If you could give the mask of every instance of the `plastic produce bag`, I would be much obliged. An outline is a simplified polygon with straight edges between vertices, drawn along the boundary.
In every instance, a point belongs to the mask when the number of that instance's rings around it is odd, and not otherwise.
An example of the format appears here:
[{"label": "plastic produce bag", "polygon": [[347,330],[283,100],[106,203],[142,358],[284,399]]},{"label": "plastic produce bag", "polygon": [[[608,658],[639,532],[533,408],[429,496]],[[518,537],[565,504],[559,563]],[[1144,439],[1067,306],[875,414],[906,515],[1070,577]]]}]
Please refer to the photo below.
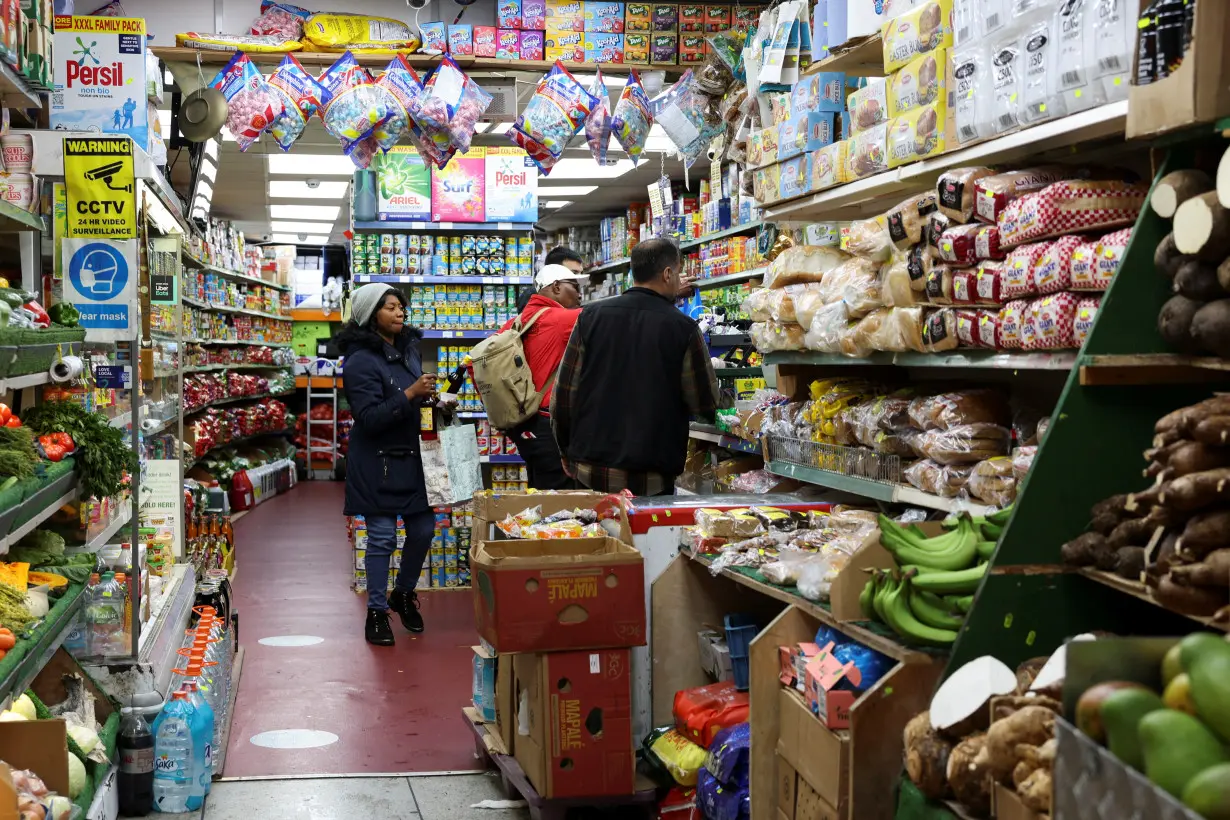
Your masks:
[{"label": "plastic produce bag", "polygon": [[288,150],[302,135],[309,119],[319,113],[323,91],[316,79],[310,75],[293,55],[288,54],[269,78],[268,85],[274,95],[280,99],[282,109],[275,117],[269,130],[275,141],[284,150]]},{"label": "plastic produce bag", "polygon": [[548,73],[541,78],[532,97],[508,133],[509,139],[527,152],[545,176],[560,158],[569,141],[583,125],[599,101],[577,81],[575,77],[557,61]]},{"label": "plastic produce bag", "polygon": [[653,117],[649,99],[641,83],[637,72],[633,70],[616,104],[611,121],[611,131],[634,164],[639,160],[653,122]]},{"label": "plastic produce bag", "polygon": [[829,353],[841,353],[841,341],[849,324],[849,315],[845,303],[839,300],[828,304],[816,311],[805,335],[805,345],[808,350]]},{"label": "plastic produce bag", "polygon": [[377,127],[384,124],[391,115],[385,95],[377,88],[369,72],[359,64],[351,52],[346,52],[321,76],[320,81],[324,94],[322,101],[323,119],[326,130],[350,153],[352,146],[370,136]]},{"label": "plastic produce bag", "polygon": [[591,95],[597,102],[585,123],[586,138],[595,161],[600,165],[605,165],[607,152],[612,131],[609,98],[599,69],[589,90]]},{"label": "plastic produce bag", "polygon": [[659,123],[682,155],[685,167],[690,167],[701,155],[705,154],[712,139],[722,132],[723,125],[720,117],[709,115],[709,99],[700,89],[693,73],[690,69],[667,91],[652,101],[654,122]]},{"label": "plastic produce bag", "polygon": [[275,117],[281,114],[282,102],[270,89],[262,73],[249,59],[246,54],[237,53],[209,84],[223,94],[228,104],[226,127],[235,138],[241,151],[246,151],[272,124]]}]

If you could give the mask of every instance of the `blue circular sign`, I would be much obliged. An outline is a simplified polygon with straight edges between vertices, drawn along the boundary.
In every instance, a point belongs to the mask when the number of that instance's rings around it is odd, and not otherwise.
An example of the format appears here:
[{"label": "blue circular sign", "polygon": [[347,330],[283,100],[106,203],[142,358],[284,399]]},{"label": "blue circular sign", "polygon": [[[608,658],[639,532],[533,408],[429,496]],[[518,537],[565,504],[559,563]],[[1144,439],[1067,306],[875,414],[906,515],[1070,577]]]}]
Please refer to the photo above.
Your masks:
[{"label": "blue circular sign", "polygon": [[69,262],[68,274],[73,288],[86,300],[104,302],[113,299],[122,293],[128,281],[129,275],[128,264],[123,254],[111,245],[100,243],[91,243],[83,246],[74,253]]}]

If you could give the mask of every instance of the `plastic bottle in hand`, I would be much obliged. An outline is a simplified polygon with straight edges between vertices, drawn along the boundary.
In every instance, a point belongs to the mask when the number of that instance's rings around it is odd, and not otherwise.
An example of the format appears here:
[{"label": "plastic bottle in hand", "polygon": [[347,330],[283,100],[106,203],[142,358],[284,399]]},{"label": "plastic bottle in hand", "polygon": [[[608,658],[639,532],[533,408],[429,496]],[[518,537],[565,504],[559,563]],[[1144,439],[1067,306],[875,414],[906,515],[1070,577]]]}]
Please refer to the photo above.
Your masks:
[{"label": "plastic bottle in hand", "polygon": [[197,773],[192,732],[194,710],[185,692],[177,690],[154,722],[154,809],[166,813],[180,813],[201,808],[203,801],[203,791],[196,777]]}]

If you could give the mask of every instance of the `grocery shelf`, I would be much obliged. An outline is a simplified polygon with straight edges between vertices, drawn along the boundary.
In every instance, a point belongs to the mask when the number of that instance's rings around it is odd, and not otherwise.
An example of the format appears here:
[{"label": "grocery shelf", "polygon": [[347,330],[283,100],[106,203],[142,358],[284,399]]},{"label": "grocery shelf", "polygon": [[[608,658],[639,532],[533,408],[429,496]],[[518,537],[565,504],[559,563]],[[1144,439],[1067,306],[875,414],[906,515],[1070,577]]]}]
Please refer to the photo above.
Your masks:
[{"label": "grocery shelf", "polygon": [[142,436],[152,437],[161,433],[169,428],[175,427],[178,423],[179,419],[179,414],[166,419],[161,420],[157,426],[149,430],[142,430]]},{"label": "grocery shelf", "polygon": [[248,315],[271,319],[279,321],[293,321],[292,316],[270,313],[251,309],[235,307],[216,303],[203,302],[187,296],[181,296],[182,303],[204,311]]},{"label": "grocery shelf", "polygon": [[[355,274],[352,278],[356,284],[370,283],[411,284],[463,284],[510,285],[531,285],[534,278],[526,276],[468,276],[389,274]],[[339,317],[330,321],[340,321]]]},{"label": "grocery shelf", "polygon": [[630,257],[624,257],[604,262],[599,264],[585,269],[584,273],[591,275],[603,273],[625,267],[630,264]]},{"label": "grocery shelf", "polygon": [[55,602],[47,616],[50,621],[38,630],[38,637],[29,639],[35,644],[17,664],[0,682],[0,703],[4,703],[14,693],[23,693],[62,644],[73,627],[73,623],[84,604],[84,585],[71,585],[65,597],[72,597],[67,603]]},{"label": "grocery shelf", "polygon": [[393,233],[411,231],[444,232],[466,232],[507,231],[528,232],[533,230],[535,223],[491,222],[474,223],[454,222],[385,221],[375,222],[355,222],[352,229],[356,232],[382,232]]},{"label": "grocery shelf", "polygon": [[756,455],[762,455],[762,450],[760,443],[729,436],[716,431],[716,428],[698,429],[699,425],[694,425],[689,432],[690,438],[709,442],[733,451]]},{"label": "grocery shelf", "polygon": [[1125,100],[1057,119],[970,146],[792,200],[766,205],[764,219],[768,221],[820,221],[847,220],[882,213],[905,197],[934,186],[940,175],[951,168],[1000,164],[1035,158],[1048,151],[1062,151],[1063,155],[1071,156],[1077,144],[1110,138],[1123,138],[1129,103]]},{"label": "grocery shelf", "polygon": [[928,494],[908,486],[877,481],[871,479],[843,474],[781,461],[769,461],[764,468],[773,474],[887,503],[903,504],[948,512],[967,511],[974,515],[982,515],[996,510],[998,508]]},{"label": "grocery shelf", "polygon": [[1152,354],[1098,355],[1083,356],[1079,361],[1080,381],[1082,386],[1120,385],[1180,384],[1207,381],[1220,381],[1230,377],[1230,360],[1213,357],[1201,357],[1176,354],[1157,353]]},{"label": "grocery shelf", "polygon": [[87,541],[82,549],[87,552],[96,552],[110,543],[117,533],[131,521],[132,504],[130,498],[122,504],[122,511],[109,522],[105,526],[97,535]]},{"label": "grocery shelf", "polygon": [[822,72],[842,72],[850,76],[865,77],[885,77],[883,55],[883,40],[878,32],[860,39],[845,43],[828,56],[811,64],[804,72],[804,76]]},{"label": "grocery shelf", "polygon": [[511,455],[507,454],[496,454],[492,455],[480,456],[480,463],[503,464],[524,464],[524,459],[519,455],[515,454]]},{"label": "grocery shelf", "polygon": [[281,291],[291,291],[291,286],[277,284],[264,279],[241,272],[220,267],[196,258],[185,250],[180,253],[184,260],[192,267],[212,273],[241,281],[259,285]]},{"label": "grocery shelf", "polygon": [[199,372],[207,372],[233,370],[280,369],[285,369],[293,366],[288,364],[281,365],[277,364],[253,363],[236,363],[232,364],[196,365],[184,366],[184,373]]},{"label": "grocery shelf", "polygon": [[1113,573],[1086,568],[1081,568],[1080,574],[1095,582],[1112,588],[1152,604],[1157,607],[1189,619],[1210,629],[1230,632],[1230,621],[1217,621],[1210,617],[1192,615],[1176,612],[1167,608],[1153,597],[1147,585],[1142,582],[1123,578]]},{"label": "grocery shelf", "polygon": [[1064,351],[1029,353],[1010,353],[1001,351],[964,349],[943,353],[896,353],[876,352],[864,358],[806,351],[786,351],[772,352],[765,355],[765,365],[893,365],[903,367],[916,367],[1070,371],[1076,363],[1078,351]]},{"label": "grocery shelf", "polygon": [[290,395],[292,391],[284,391],[276,393],[269,392],[244,395],[230,396],[210,402],[200,406],[191,408],[185,408],[183,414],[185,417],[213,407],[237,402],[267,398],[272,397],[280,397]]},{"label": "grocery shelf", "polygon": [[460,411],[455,414],[456,418],[467,419],[483,419],[487,418],[487,413],[484,411]]},{"label": "grocery shelf", "polygon": [[334,388],[341,389],[343,386],[343,376],[296,376],[296,388],[305,388],[309,387],[322,388]]},{"label": "grocery shelf", "polygon": [[202,339],[188,338],[181,341],[186,344],[213,345],[240,345],[261,346],[273,348],[290,348],[294,345],[289,342],[282,343],[250,340],[216,339]]},{"label": "grocery shelf", "polygon": [[426,329],[422,331],[424,339],[484,339],[497,333],[495,329],[475,330],[448,330]]},{"label": "grocery shelf", "polygon": [[62,507],[78,498],[78,491],[74,481],[74,486],[37,513],[28,521],[12,529],[6,537],[0,540],[0,555],[7,554],[9,547],[15,544],[23,537],[36,529]]},{"label": "grocery shelf", "polygon": [[50,373],[45,371],[37,373],[10,377],[4,379],[0,379],[0,393],[23,389],[50,383]]},{"label": "grocery shelf", "polygon": [[696,289],[701,290],[742,283],[751,279],[763,277],[767,271],[768,266],[762,266],[753,269],[721,276],[694,280],[693,284]]},{"label": "grocery shelf", "polygon": [[758,366],[751,366],[749,367],[737,367],[715,368],[715,373],[718,378],[755,378],[763,375],[763,368]]},{"label": "grocery shelf", "polygon": [[262,431],[249,435],[231,439],[225,442],[221,442],[210,448],[200,455],[185,460],[184,470],[190,469],[202,460],[207,455],[217,450],[245,443],[262,437],[286,435],[292,432],[291,428],[281,428],[283,429]]},{"label": "grocery shelf", "polygon": [[172,567],[170,580],[166,583],[163,594],[155,603],[148,624],[142,628],[139,638],[138,656],[140,663],[152,666],[155,689],[165,696],[176,662],[195,597],[195,576],[191,564],[177,564]]},{"label": "grocery shelf", "polygon": [[[235,713],[235,708],[245,654],[245,648],[241,645],[235,648],[235,652],[231,662],[231,678],[227,704],[224,711],[225,723],[219,736],[219,742],[216,749],[213,753],[213,760],[214,768],[213,779],[217,780],[224,776],[224,769],[227,750]],[[232,584],[234,579],[234,572],[232,572]],[[237,630],[234,634],[237,641]]]},{"label": "grocery shelf", "polygon": [[[906,663],[929,662],[947,653],[941,649],[912,647],[900,642],[900,638],[883,627],[868,621],[839,621],[827,606],[805,598],[786,589],[764,582],[727,567],[718,574],[740,585],[780,601],[797,607],[820,622],[836,629],[858,642],[887,656]],[[708,568],[712,562],[712,557],[680,549],[680,553]]]},{"label": "grocery shelf", "polygon": [[680,249],[685,251],[695,246],[708,242],[745,233],[757,231],[764,223],[763,221],[755,221],[735,226],[698,237],[682,239],[679,244]]},{"label": "grocery shelf", "polygon": [[730,347],[747,346],[753,344],[749,333],[710,333],[709,338],[709,343],[710,347]]},{"label": "grocery shelf", "polygon": [[290,317],[293,321],[337,322],[343,321],[340,311],[332,311],[328,313],[319,309],[292,309]]},{"label": "grocery shelf", "polygon": [[47,232],[47,227],[41,216],[32,213],[4,201],[0,201],[0,231],[5,233],[34,231]]},{"label": "grocery shelf", "polygon": [[43,102],[38,93],[32,89],[26,79],[19,74],[9,65],[0,61],[0,97],[5,107],[19,107],[23,109],[34,108],[42,108]]}]

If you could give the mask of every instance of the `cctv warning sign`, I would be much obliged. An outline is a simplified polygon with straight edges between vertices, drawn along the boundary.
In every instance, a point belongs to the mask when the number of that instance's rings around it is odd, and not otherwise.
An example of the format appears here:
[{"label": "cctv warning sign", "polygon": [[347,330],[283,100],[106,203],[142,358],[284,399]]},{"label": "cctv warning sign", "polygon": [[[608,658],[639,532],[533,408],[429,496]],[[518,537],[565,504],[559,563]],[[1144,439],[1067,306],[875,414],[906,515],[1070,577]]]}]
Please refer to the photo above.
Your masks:
[{"label": "cctv warning sign", "polygon": [[67,192],[68,236],[76,238],[135,238],[137,225],[134,166],[131,140],[127,138],[64,138],[63,143],[65,180]]}]

